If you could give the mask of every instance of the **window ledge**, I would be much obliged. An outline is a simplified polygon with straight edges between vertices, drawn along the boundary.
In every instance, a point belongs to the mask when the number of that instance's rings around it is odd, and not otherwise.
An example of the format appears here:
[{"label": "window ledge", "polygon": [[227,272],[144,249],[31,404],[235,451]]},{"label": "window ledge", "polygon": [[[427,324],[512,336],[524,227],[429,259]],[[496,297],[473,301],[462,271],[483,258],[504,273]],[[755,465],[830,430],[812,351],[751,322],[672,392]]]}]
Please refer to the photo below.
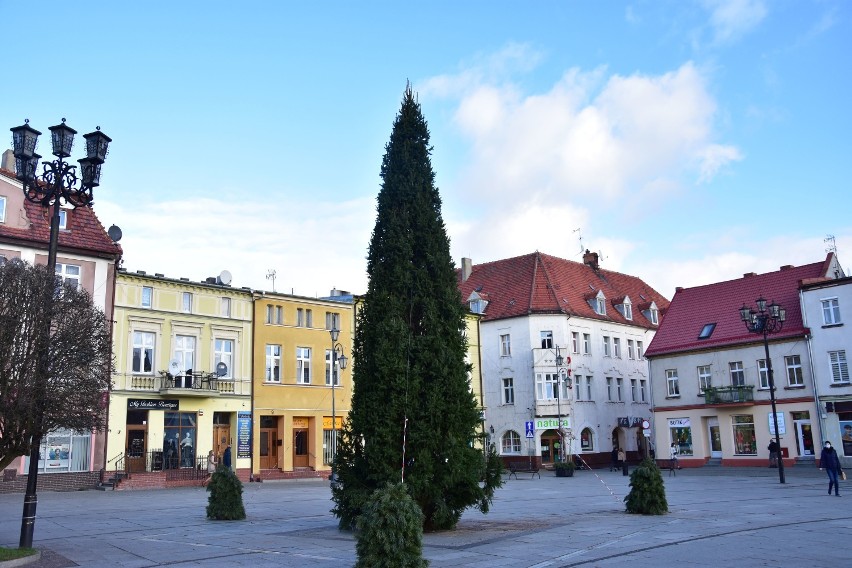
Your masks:
[{"label": "window ledge", "polygon": [[852,384],[848,381],[844,382],[839,382],[833,383],[829,386],[832,388],[840,388],[852,386]]},{"label": "window ledge", "polygon": [[805,385],[796,385],[794,386],[786,386],[785,385],[784,390],[801,390],[806,388]]},{"label": "window ledge", "polygon": [[669,399],[679,399],[682,397],[679,395],[671,395],[664,397],[668,400]]},{"label": "window ledge", "polygon": [[842,327],[843,325],[842,321],[841,323],[827,324],[823,325],[822,328],[822,329],[838,327]]}]

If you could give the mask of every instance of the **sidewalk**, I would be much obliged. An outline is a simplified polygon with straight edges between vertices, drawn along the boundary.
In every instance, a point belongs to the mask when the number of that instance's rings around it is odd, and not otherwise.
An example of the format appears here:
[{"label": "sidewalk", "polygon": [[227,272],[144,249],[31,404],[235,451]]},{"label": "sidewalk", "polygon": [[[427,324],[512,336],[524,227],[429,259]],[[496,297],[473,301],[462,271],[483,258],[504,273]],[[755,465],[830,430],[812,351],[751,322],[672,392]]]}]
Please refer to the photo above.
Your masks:
[{"label": "sidewalk", "polygon": [[[723,563],[739,566],[852,566],[852,490],[840,498],[826,495],[828,478],[815,468],[787,468],[785,485],[780,485],[775,468],[720,468],[683,469],[671,477],[663,470],[670,515],[650,517],[625,515],[622,500],[628,490],[629,478],[608,470],[577,471],[574,478],[558,478],[545,471],[540,478],[507,479],[488,515],[467,510],[455,531],[424,535],[424,553],[434,568],[453,567],[673,566],[716,567]],[[298,480],[245,485],[246,522],[213,522],[205,520],[206,491],[196,488],[124,492],[40,493],[34,545],[45,553],[33,567],[98,566],[142,567],[167,565],[208,566],[304,566],[333,567],[352,566],[356,560],[354,535],[337,530],[327,480]],[[0,545],[15,546],[19,537],[22,495],[0,495]],[[852,482],[843,482],[840,493],[852,487]]]}]

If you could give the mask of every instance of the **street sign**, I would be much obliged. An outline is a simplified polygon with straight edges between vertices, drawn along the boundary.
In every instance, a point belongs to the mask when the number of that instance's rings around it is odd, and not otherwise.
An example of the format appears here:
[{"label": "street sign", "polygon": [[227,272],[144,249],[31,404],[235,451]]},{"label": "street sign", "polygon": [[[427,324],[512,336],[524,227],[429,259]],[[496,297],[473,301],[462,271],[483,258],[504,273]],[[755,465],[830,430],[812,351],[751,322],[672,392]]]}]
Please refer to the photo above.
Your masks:
[{"label": "street sign", "polygon": [[642,428],[646,430],[650,428],[650,424],[649,421],[645,420],[642,423]]},{"label": "street sign", "polygon": [[535,436],[535,430],[533,421],[526,421],[525,424],[526,438],[534,438]]}]

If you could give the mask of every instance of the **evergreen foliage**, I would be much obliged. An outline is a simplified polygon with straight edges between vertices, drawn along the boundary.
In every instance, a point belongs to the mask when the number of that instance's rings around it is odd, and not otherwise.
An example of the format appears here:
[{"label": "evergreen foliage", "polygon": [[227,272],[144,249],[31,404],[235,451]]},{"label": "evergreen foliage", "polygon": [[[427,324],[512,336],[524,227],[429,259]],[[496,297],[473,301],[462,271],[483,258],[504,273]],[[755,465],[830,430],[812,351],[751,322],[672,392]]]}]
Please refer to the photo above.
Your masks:
[{"label": "evergreen foliage", "polygon": [[231,469],[219,466],[212,475],[207,485],[209,496],[206,511],[208,519],[217,520],[244,520],[246,516],[242,498],[243,484]]},{"label": "evergreen foliage", "polygon": [[668,508],[663,479],[659,468],[653,460],[645,459],[633,472],[630,477],[631,492],[624,499],[627,512],[633,514],[656,515],[662,515],[668,512]]},{"label": "evergreen foliage", "polygon": [[429,564],[422,556],[423,515],[419,507],[409,495],[405,483],[389,484],[373,492],[366,503],[356,525],[358,531],[356,549],[358,560],[354,568],[425,568]]},{"label": "evergreen foliage", "polygon": [[407,86],[381,166],[382,187],[378,196],[377,217],[368,254],[369,287],[357,312],[353,354],[353,402],[339,442],[335,468],[341,483],[333,489],[334,509],[342,528],[352,528],[372,492],[386,484],[403,481],[424,515],[424,527],[428,530],[453,528],[464,510],[474,505],[486,513],[501,476],[489,470],[495,466],[474,444],[481,423],[479,410],[468,383],[469,367],[466,363],[465,310],[457,286],[457,278],[441,213],[441,203],[430,161],[429,131],[412,92]]}]

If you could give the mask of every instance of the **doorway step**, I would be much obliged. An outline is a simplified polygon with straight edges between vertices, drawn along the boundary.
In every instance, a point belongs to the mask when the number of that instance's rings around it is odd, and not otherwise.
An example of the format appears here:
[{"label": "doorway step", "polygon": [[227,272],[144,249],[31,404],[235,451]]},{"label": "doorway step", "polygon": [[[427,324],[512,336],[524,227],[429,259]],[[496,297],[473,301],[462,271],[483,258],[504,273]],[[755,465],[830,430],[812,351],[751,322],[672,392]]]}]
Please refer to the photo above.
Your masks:
[{"label": "doorway step", "polygon": [[122,479],[126,478],[126,473],[115,471],[117,472],[113,472],[112,476],[97,485],[96,489],[103,491],[111,490],[115,490],[120,483]]},{"label": "doorway step", "polygon": [[705,463],[705,467],[721,467],[722,463],[722,458],[709,458],[707,462]]},{"label": "doorway step", "polygon": [[799,467],[816,468],[816,460],[815,456],[801,456],[796,459],[794,466]]}]

